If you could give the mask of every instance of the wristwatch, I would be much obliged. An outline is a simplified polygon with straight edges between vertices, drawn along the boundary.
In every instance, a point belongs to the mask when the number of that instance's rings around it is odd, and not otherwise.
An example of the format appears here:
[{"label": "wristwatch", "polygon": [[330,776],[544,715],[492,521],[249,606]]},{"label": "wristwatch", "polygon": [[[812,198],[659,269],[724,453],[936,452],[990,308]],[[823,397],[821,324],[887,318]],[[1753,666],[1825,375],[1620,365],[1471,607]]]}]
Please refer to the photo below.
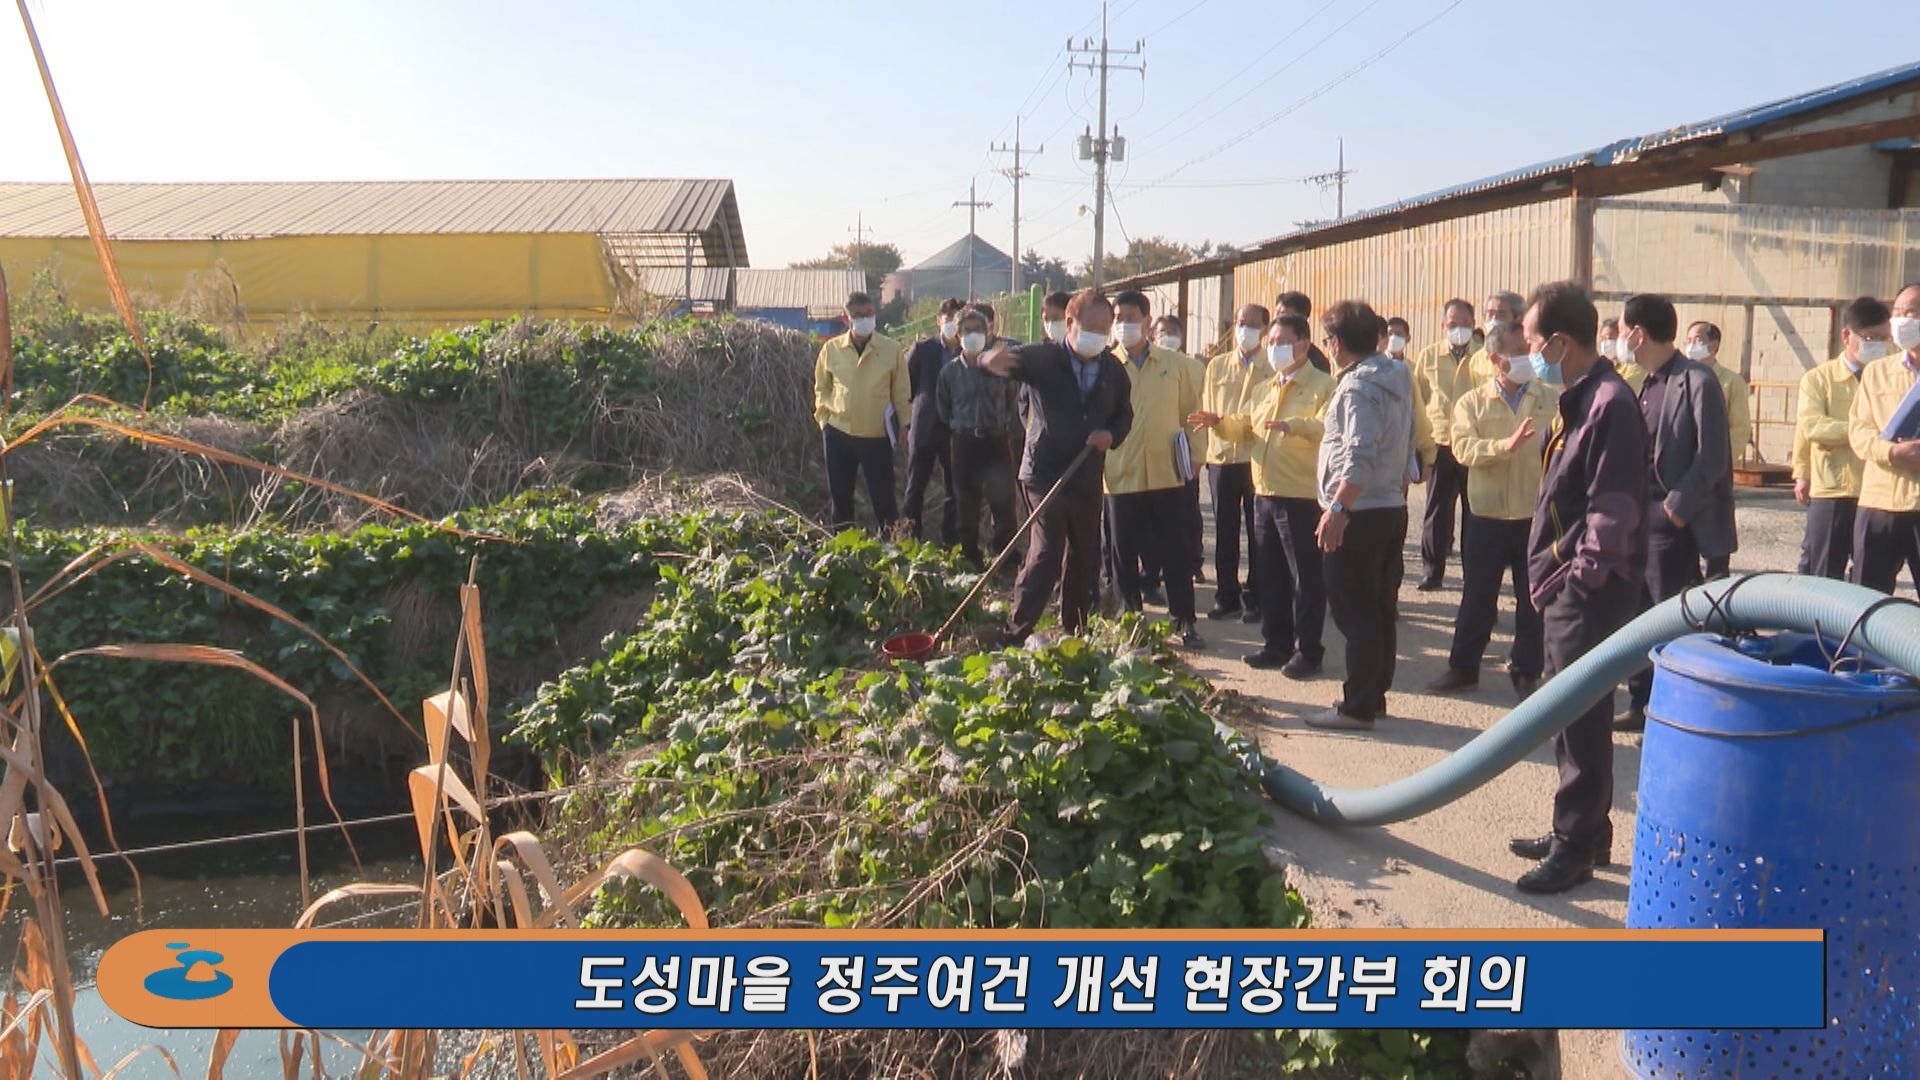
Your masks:
[{"label": "wristwatch", "polygon": [[1330,513],[1343,515],[1347,513],[1347,509],[1342,502],[1336,500],[1331,502],[1328,508]]}]

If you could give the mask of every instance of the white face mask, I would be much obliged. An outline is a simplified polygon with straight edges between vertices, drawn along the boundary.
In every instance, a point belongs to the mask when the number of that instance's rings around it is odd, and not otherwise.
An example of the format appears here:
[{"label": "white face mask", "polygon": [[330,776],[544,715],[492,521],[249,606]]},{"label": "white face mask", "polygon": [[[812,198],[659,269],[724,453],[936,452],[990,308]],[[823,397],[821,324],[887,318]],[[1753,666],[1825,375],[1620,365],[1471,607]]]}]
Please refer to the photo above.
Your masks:
[{"label": "white face mask", "polygon": [[1891,352],[1890,342],[1864,340],[1859,342],[1857,349],[1857,358],[1863,365],[1885,357]]},{"label": "white face mask", "polygon": [[1891,326],[1893,342],[1901,351],[1909,351],[1920,347],[1920,318],[1902,316],[1891,319]]},{"label": "white face mask", "polygon": [[1115,322],[1114,327],[1114,340],[1122,346],[1130,348],[1139,343],[1143,337],[1143,331],[1140,324],[1131,322]]},{"label": "white face mask", "polygon": [[864,337],[872,334],[876,326],[876,319],[872,317],[863,317],[851,319],[851,327],[853,335],[857,337]]},{"label": "white face mask", "polygon": [[944,318],[939,321],[939,332],[941,337],[946,340],[953,340],[957,332],[957,321],[952,318]]},{"label": "white face mask", "polygon": [[1489,316],[1486,320],[1482,328],[1484,333],[1491,334],[1495,327],[1501,323],[1499,319]]},{"label": "white face mask", "polygon": [[1050,321],[1044,322],[1044,330],[1047,340],[1062,343],[1066,342],[1067,332],[1067,323],[1063,321]]},{"label": "white face mask", "polygon": [[1258,348],[1263,334],[1262,329],[1246,326],[1237,326],[1235,332],[1237,346],[1242,353],[1250,352]]},{"label": "white face mask", "polygon": [[1405,337],[1397,335],[1389,336],[1388,347],[1388,352],[1390,355],[1403,353],[1407,347],[1408,342]]},{"label": "white face mask", "polygon": [[1183,344],[1183,340],[1179,335],[1171,334],[1164,334],[1159,336],[1156,343],[1162,348],[1173,351],[1179,351]]},{"label": "white face mask", "polygon": [[975,331],[963,334],[960,338],[961,349],[967,356],[977,356],[986,346],[986,337],[984,333]]},{"label": "white face mask", "polygon": [[1705,342],[1696,341],[1687,344],[1684,351],[1685,356],[1689,359],[1696,361],[1706,361],[1711,354],[1709,347]]},{"label": "white face mask", "polygon": [[1598,343],[1598,352],[1601,357],[1612,360],[1617,358],[1618,350],[1617,338],[1608,340],[1603,340]]},{"label": "white face mask", "polygon": [[1081,358],[1089,360],[1098,356],[1106,350],[1108,345],[1108,337],[1083,328],[1076,332],[1072,348]]},{"label": "white face mask", "polygon": [[1469,327],[1452,327],[1447,332],[1447,338],[1450,346],[1456,349],[1462,349],[1471,344],[1473,329]]},{"label": "white face mask", "polygon": [[1516,386],[1525,386],[1534,380],[1536,374],[1531,357],[1509,358],[1507,371],[1505,375],[1506,380]]},{"label": "white face mask", "polygon": [[1270,344],[1267,348],[1267,357],[1270,365],[1278,373],[1291,367],[1294,362],[1294,346],[1290,344]]}]

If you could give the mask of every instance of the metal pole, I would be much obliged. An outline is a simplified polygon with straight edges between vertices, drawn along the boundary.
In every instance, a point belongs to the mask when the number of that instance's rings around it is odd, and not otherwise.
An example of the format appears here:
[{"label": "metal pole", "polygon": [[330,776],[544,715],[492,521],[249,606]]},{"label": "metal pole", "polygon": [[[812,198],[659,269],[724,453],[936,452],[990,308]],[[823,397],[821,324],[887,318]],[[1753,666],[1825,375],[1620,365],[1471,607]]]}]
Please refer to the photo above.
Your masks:
[{"label": "metal pole", "polygon": [[1011,176],[1013,185],[1012,230],[1012,263],[1010,285],[1010,293],[1017,294],[1021,291],[1022,256],[1019,238],[1020,228],[1020,197],[1021,167],[1020,116],[1015,117],[1014,163]]},{"label": "metal pole", "polygon": [[1107,137],[1108,41],[1108,0],[1102,0],[1099,72],[1098,122],[1093,147],[1096,169],[1094,240],[1092,274],[1092,284],[1095,289],[1101,288],[1104,278],[1104,215],[1106,190]]}]

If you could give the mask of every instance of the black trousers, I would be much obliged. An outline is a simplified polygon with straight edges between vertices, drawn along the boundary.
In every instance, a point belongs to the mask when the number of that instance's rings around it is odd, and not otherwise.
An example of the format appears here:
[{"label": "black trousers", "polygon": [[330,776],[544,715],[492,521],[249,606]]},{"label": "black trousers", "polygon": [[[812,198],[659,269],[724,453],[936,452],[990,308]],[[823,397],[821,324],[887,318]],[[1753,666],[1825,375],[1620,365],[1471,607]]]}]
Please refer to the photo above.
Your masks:
[{"label": "black trousers", "polygon": [[895,499],[893,454],[890,440],[884,436],[865,438],[852,436],[829,424],[823,428],[823,443],[833,527],[838,531],[854,525],[854,487],[857,474],[864,473],[869,498],[882,533],[890,531],[898,516]]},{"label": "black trousers", "polygon": [[[1651,607],[1703,582],[1700,551],[1691,528],[1673,525],[1658,499],[1650,499],[1648,505],[1648,556],[1646,568],[1646,585],[1642,595],[1642,607]],[[1644,708],[1649,699],[1653,673],[1650,664],[1629,680],[1630,700],[1633,705]]]},{"label": "black trousers", "polygon": [[1408,511],[1403,507],[1351,511],[1340,550],[1325,554],[1326,583],[1333,619],[1346,640],[1347,673],[1339,710],[1351,717],[1372,719],[1386,712],[1386,693],[1393,680],[1397,655],[1397,602],[1404,571],[1403,547],[1408,527]]},{"label": "black trousers", "polygon": [[[1197,578],[1203,566],[1201,551],[1204,540],[1203,522],[1199,499],[1199,480],[1197,476],[1184,486],[1186,504],[1183,514],[1183,520],[1187,533],[1187,550],[1190,560],[1190,577]],[[1155,554],[1143,551],[1140,562],[1143,588],[1159,588],[1164,583],[1164,570]]]},{"label": "black trousers", "polygon": [[[1255,494],[1250,463],[1208,466],[1216,529],[1215,552],[1215,595],[1217,605],[1229,608],[1239,607],[1249,599],[1256,603],[1260,595],[1254,507]],[[1243,529],[1248,545],[1248,569],[1243,590],[1240,568],[1241,540]]]},{"label": "black trousers", "polygon": [[1810,500],[1807,508],[1801,558],[1797,570],[1798,574],[1824,577],[1835,580],[1846,580],[1849,561],[1853,553],[1857,498],[1817,498]]},{"label": "black trousers", "polygon": [[1437,579],[1444,574],[1447,561],[1453,550],[1456,532],[1456,513],[1465,514],[1469,508],[1466,497],[1466,469],[1456,461],[1449,446],[1436,446],[1436,459],[1427,481],[1427,497],[1421,537],[1421,556],[1426,578]]},{"label": "black trousers", "polygon": [[1542,622],[1530,599],[1527,560],[1531,520],[1496,520],[1467,513],[1461,545],[1464,584],[1461,604],[1457,615],[1449,663],[1453,669],[1478,674],[1496,623],[1502,579],[1511,574],[1516,607],[1511,673],[1520,676],[1540,676],[1545,663]]},{"label": "black trousers", "polygon": [[964,557],[976,567],[985,566],[980,541],[982,503],[992,515],[991,554],[996,557],[1012,540],[1018,521],[1015,516],[1015,479],[1008,438],[1003,434],[992,434],[984,437],[971,433],[956,433],[952,436],[951,451],[954,500],[958,505],[957,524],[958,542]]},{"label": "black trousers", "polygon": [[1297,654],[1318,666],[1324,659],[1323,633],[1327,612],[1326,572],[1315,534],[1322,511],[1314,499],[1257,496],[1255,505],[1256,543],[1254,552],[1258,562],[1264,651],[1273,656],[1288,657]]},{"label": "black trousers", "polygon": [[1188,535],[1184,512],[1186,493],[1183,485],[1157,490],[1108,496],[1107,505],[1113,521],[1114,546],[1117,559],[1117,584],[1121,598],[1131,608],[1140,607],[1142,587],[1140,565],[1144,554],[1168,570],[1163,577],[1169,613],[1176,622],[1187,623],[1195,619],[1194,584],[1190,574],[1179,573],[1178,568],[1192,565],[1187,549]]},{"label": "black trousers", "polygon": [[1899,571],[1903,565],[1908,568],[1916,589],[1920,591],[1920,512],[1899,513],[1860,507],[1856,514],[1853,538],[1854,583],[1891,595],[1896,591]]},{"label": "black trousers", "polygon": [[957,481],[948,438],[943,435],[911,445],[908,456],[907,477],[902,509],[916,539],[923,537],[922,523],[926,497],[932,475],[937,466],[942,478],[941,528],[940,539],[944,545],[951,546],[958,542],[957,522],[959,517],[958,501],[955,495]]},{"label": "black trousers", "polygon": [[[1560,781],[1553,800],[1553,847],[1573,849],[1595,858],[1611,844],[1610,814],[1613,798],[1612,690],[1554,738],[1554,746]],[[1618,577],[1611,577],[1591,593],[1570,582],[1541,612],[1548,673],[1560,673],[1631,620],[1640,605],[1641,586]]]},{"label": "black trousers", "polygon": [[[1100,470],[1088,469],[1084,475],[1073,477],[1034,523],[1026,556],[1015,585],[1016,601],[1008,630],[1022,637],[1031,634],[1059,586],[1062,629],[1075,634],[1085,626],[1100,556],[1101,502]],[[1029,499],[1036,507],[1045,498],[1049,485],[1025,484]]]}]

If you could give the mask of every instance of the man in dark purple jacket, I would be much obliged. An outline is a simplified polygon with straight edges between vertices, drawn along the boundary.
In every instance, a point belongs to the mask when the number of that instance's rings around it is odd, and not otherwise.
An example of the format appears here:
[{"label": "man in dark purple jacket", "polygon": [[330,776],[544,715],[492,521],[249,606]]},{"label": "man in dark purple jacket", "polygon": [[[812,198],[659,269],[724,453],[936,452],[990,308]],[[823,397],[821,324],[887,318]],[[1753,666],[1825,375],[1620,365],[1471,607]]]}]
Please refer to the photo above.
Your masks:
[{"label": "man in dark purple jacket", "polygon": [[940,303],[936,333],[915,343],[908,356],[911,411],[909,430],[908,474],[903,509],[914,538],[923,538],[923,516],[928,486],[936,466],[940,470],[943,487],[940,542],[950,547],[958,541],[958,511],[950,448],[950,433],[935,408],[935,395],[942,371],[959,352],[957,321],[965,303],[953,297]]},{"label": "man in dark purple jacket", "polygon": [[[1633,392],[1608,360],[1597,356],[1598,312],[1585,290],[1572,281],[1537,288],[1522,325],[1535,361],[1559,368],[1566,384],[1546,447],[1546,470],[1530,533],[1528,565],[1532,599],[1542,614],[1549,673],[1560,672],[1630,621],[1636,613],[1645,574],[1649,458],[1647,429]],[[1542,862],[1516,883],[1524,893],[1561,893],[1591,879],[1595,865],[1610,864],[1613,783],[1612,700],[1611,691],[1554,739],[1561,782],[1555,796],[1551,834],[1511,842],[1513,853]]]}]

